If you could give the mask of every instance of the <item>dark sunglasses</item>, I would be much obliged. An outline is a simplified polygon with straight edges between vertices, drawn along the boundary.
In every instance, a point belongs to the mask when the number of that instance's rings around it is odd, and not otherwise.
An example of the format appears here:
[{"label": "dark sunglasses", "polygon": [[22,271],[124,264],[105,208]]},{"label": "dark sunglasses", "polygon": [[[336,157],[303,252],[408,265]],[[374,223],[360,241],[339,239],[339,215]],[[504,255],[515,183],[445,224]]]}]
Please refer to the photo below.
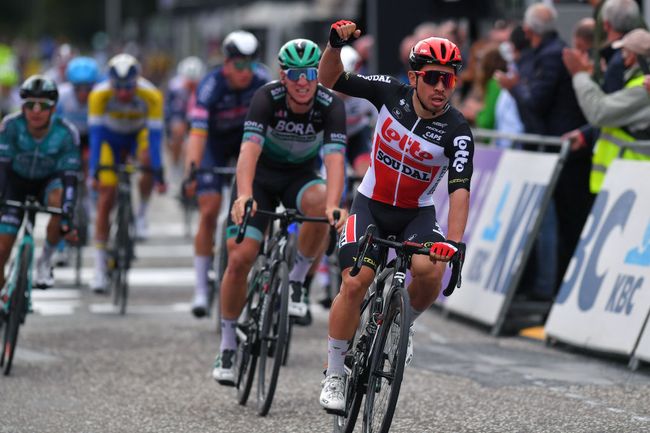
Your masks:
[{"label": "dark sunglasses", "polygon": [[285,71],[286,77],[292,81],[298,81],[303,75],[307,81],[311,81],[316,80],[318,76],[318,72],[317,68],[291,68],[286,70]]},{"label": "dark sunglasses", "polygon": [[429,85],[434,86],[442,79],[443,86],[449,89],[454,87],[456,82],[456,76],[454,73],[439,71],[430,70],[428,71],[415,71],[416,75],[422,78],[423,82]]},{"label": "dark sunglasses", "polygon": [[240,71],[247,70],[251,70],[254,63],[250,60],[235,60],[234,59],[233,64],[236,70]]},{"label": "dark sunglasses", "polygon": [[88,93],[92,90],[93,86],[93,84],[75,84],[73,87],[76,92],[88,92]]},{"label": "dark sunglasses", "polygon": [[23,105],[26,109],[30,110],[34,110],[37,105],[38,105],[40,110],[48,110],[54,107],[55,103],[51,101],[47,101],[43,100],[39,101],[28,100],[23,103]]},{"label": "dark sunglasses", "polygon": [[136,86],[136,82],[131,80],[121,81],[114,80],[111,84],[114,89],[117,90],[133,90]]}]

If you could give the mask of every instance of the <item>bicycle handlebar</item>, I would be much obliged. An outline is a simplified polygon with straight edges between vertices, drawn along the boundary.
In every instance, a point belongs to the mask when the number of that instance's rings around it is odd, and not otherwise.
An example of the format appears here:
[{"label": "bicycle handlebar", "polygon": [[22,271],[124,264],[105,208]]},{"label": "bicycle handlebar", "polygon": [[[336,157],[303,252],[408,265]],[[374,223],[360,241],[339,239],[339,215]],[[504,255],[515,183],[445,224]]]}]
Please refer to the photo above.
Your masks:
[{"label": "bicycle handlebar", "polygon": [[44,206],[36,201],[29,200],[25,200],[24,202],[13,200],[2,200],[2,205],[13,207],[28,211],[32,211],[46,213],[53,215],[57,215],[61,216],[65,214],[62,209],[57,207]]},{"label": "bicycle handlebar", "polygon": [[[257,213],[271,217],[271,219],[285,219],[287,223],[296,222],[310,222],[329,223],[328,217],[311,217],[300,215],[296,209],[286,209],[282,212],[273,212],[260,209],[256,211]],[[236,238],[236,243],[242,243],[248,223],[251,216],[251,212],[253,203],[253,199],[249,198],[245,204],[245,211],[243,220],[241,225],[239,226]],[[330,225],[330,244],[328,247],[328,255],[330,255],[334,248],[332,245],[332,231],[334,231],[334,239],[336,239],[336,233],[334,226]],[[333,215],[336,223],[340,217],[340,211],[334,211]]]},{"label": "bicycle handlebar", "polygon": [[[408,255],[424,255],[429,256],[430,252],[430,248],[418,243],[408,241],[398,242],[375,237],[376,226],[370,224],[366,230],[365,234],[359,239],[358,253],[354,264],[349,274],[354,277],[359,273],[369,248],[374,244],[388,247],[398,251],[402,251]],[[458,243],[458,250],[449,262],[449,264],[452,268],[452,274],[447,286],[443,291],[443,295],[447,297],[451,295],[456,287],[460,287],[462,278],[461,276],[463,263],[464,262],[466,246],[464,243]]]}]

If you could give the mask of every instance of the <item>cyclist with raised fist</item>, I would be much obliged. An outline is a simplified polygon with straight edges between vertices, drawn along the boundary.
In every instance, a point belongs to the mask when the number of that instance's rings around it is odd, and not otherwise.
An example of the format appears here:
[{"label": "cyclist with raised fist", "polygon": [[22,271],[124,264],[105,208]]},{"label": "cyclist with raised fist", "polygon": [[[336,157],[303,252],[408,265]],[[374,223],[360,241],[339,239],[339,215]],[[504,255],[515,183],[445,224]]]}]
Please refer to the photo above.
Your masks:
[{"label": "cyclist with raised fist", "polygon": [[[408,288],[411,302],[411,319],[414,320],[434,302],[440,291],[445,264],[456,254],[466,226],[469,206],[469,193],[474,145],[469,125],[460,112],[450,105],[449,100],[455,88],[457,75],[462,66],[460,51],[454,43],[444,38],[431,37],[418,42],[412,47],[409,58],[408,85],[388,75],[374,75],[364,76],[345,71],[340,56],[342,47],[354,41],[361,33],[353,21],[338,21],[332,25],[328,44],[319,67],[319,80],[325,86],[352,96],[366,98],[374,104],[379,112],[372,143],[371,164],[360,185],[339,240],[339,259],[342,272],[341,290],[333,302],[329,316],[328,366],[319,401],[327,411],[338,412],[345,407],[344,392],[345,386],[344,359],[358,324],[360,307],[367,290],[374,278],[379,254],[377,250],[370,250],[359,274],[353,278],[349,273],[357,251],[357,243],[369,224],[377,225],[377,236],[397,235],[398,240],[408,240],[431,246],[430,257],[413,256],[410,269],[413,279]],[[448,232],[445,237],[437,223],[432,193],[447,171],[450,200]],[[412,358],[412,330],[407,351],[407,364]]]}]

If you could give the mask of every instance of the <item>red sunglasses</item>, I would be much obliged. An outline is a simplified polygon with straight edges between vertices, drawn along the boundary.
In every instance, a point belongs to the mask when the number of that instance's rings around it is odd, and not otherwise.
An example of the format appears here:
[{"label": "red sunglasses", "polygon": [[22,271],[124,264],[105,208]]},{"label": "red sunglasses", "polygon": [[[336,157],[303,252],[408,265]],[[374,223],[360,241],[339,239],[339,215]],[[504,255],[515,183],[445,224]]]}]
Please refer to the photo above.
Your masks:
[{"label": "red sunglasses", "polygon": [[442,79],[443,86],[449,89],[454,87],[456,82],[456,75],[453,73],[440,71],[430,70],[428,71],[414,71],[417,76],[421,77],[424,82],[429,85],[434,86]]}]

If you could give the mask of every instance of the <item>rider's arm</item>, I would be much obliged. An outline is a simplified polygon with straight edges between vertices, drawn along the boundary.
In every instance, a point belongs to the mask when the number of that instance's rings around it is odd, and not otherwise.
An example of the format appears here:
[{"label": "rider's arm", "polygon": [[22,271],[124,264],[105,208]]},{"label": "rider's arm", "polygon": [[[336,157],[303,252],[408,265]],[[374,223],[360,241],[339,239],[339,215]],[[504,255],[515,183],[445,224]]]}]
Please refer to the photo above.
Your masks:
[{"label": "rider's arm", "polygon": [[108,88],[106,83],[101,83],[99,88],[91,91],[88,101],[88,115],[89,137],[90,154],[88,163],[89,167],[89,176],[93,177],[96,172],[100,157],[101,147],[104,137],[105,131],[103,123],[103,117],[105,113],[106,102],[110,96],[110,88]]},{"label": "rider's arm", "polygon": [[449,201],[448,224],[448,228],[447,239],[456,242],[462,241],[468,217],[469,207],[469,200],[470,194],[468,189],[459,189],[450,194]]},{"label": "rider's arm", "polygon": [[327,184],[326,209],[338,208],[340,202],[345,180],[345,148],[347,143],[346,128],[346,116],[344,103],[341,99],[332,94],[332,102],[328,108],[326,120],[324,127],[323,161],[327,172]]},{"label": "rider's arm", "polygon": [[81,157],[78,130],[71,124],[65,120],[61,122],[67,127],[68,133],[63,143],[61,154],[58,156],[56,169],[62,180],[64,190],[63,195],[62,209],[67,215],[71,215],[73,210],[76,199],[76,193],[79,176],[81,169]]},{"label": "rider's arm", "polygon": [[257,143],[253,141],[244,141],[241,146],[240,153],[238,158],[236,170],[237,188],[237,197],[253,197],[253,183],[257,162],[262,152],[262,147]]},{"label": "rider's arm", "polygon": [[0,198],[4,194],[8,173],[11,163],[12,156],[11,151],[11,145],[12,141],[10,137],[10,133],[8,130],[8,122],[6,118],[0,125]]},{"label": "rider's arm", "polygon": [[163,122],[163,95],[159,90],[152,86],[143,90],[148,107],[148,116],[147,121],[149,153],[151,161],[151,168],[156,171],[156,178],[159,183],[164,183],[161,170],[162,170],[161,149]]},{"label": "rider's arm", "polygon": [[319,82],[326,87],[332,88],[344,71],[344,68],[340,58],[341,49],[336,49],[329,46],[329,43],[324,51],[321,59],[319,63],[318,76]]},{"label": "rider's arm", "polygon": [[196,102],[190,111],[189,115],[191,127],[188,142],[185,171],[189,175],[191,164],[194,163],[195,167],[199,167],[201,161],[203,156],[207,140],[208,132],[209,112],[211,104],[215,97],[217,87],[215,82],[216,78],[211,74],[202,81],[196,91]]},{"label": "rider's arm", "polygon": [[453,140],[449,140],[445,152],[446,156],[449,158],[448,189],[450,198],[448,218],[448,228],[447,239],[457,242],[462,241],[468,216],[469,206],[470,187],[473,170],[473,160],[474,148],[473,137],[468,124],[464,123],[453,132]]}]

